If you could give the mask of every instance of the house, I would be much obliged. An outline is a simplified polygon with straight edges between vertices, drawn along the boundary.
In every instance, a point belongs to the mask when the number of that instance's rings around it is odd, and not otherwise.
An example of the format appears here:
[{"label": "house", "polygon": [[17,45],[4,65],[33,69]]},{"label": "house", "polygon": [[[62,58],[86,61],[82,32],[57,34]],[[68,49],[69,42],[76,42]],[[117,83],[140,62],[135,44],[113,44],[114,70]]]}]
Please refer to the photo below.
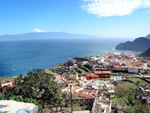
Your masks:
[{"label": "house", "polygon": [[78,66],[77,64],[73,64],[73,66],[69,66],[69,71],[71,71],[79,67]]},{"label": "house", "polygon": [[98,58],[97,60],[97,64],[100,64],[104,62],[104,58]]},{"label": "house", "polygon": [[86,76],[87,80],[95,79],[104,78],[111,78],[111,72],[109,71],[96,71],[92,72],[86,73]]},{"label": "house", "polygon": [[4,89],[5,86],[9,87],[13,87],[14,85],[13,86],[13,81],[9,82],[3,83],[0,83],[0,91],[1,89],[4,93],[5,90]]},{"label": "house", "polygon": [[134,67],[129,67],[128,69],[128,73],[133,73],[137,74],[139,72],[138,68]]},{"label": "house", "polygon": [[95,55],[94,57],[91,58],[91,61],[94,62],[98,59]]},{"label": "house", "polygon": [[92,113],[111,113],[111,105],[112,101],[110,100],[103,100],[95,99],[93,105],[92,109]]},{"label": "house", "polygon": [[128,72],[128,67],[126,66],[114,66],[113,69],[114,72]]}]

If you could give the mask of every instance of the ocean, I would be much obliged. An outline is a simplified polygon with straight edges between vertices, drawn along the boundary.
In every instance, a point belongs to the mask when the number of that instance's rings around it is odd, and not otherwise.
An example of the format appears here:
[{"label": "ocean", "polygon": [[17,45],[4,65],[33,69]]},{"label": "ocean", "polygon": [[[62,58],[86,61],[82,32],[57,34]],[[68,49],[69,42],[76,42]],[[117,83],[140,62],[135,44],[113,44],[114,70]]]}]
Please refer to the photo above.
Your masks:
[{"label": "ocean", "polygon": [[3,76],[10,76],[10,77],[14,76],[18,76],[19,74],[26,75],[28,71],[32,71],[32,69],[37,69],[35,68],[43,69],[47,69],[55,65],[57,65],[63,62],[66,62],[69,58],[85,56],[91,56],[102,55],[109,52],[122,52],[127,53],[138,54],[137,52],[125,51],[118,51],[114,49],[116,45],[120,43],[125,41],[121,39],[93,39],[50,39],[48,40],[34,40],[14,41],[0,41],[0,77]]}]

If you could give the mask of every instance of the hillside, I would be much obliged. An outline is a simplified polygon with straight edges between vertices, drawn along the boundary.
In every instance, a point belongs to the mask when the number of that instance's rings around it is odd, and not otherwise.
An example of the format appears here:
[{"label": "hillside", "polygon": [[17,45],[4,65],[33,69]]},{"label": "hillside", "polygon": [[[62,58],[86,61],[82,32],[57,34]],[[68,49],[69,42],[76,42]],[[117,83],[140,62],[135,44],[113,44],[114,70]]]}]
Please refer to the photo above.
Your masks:
[{"label": "hillside", "polygon": [[148,49],[138,55],[138,56],[143,57],[150,57],[150,48],[148,48]]},{"label": "hillside", "polygon": [[3,40],[28,40],[43,39],[65,39],[72,38],[70,39],[75,38],[73,39],[79,38],[77,39],[84,38],[91,38],[95,36],[87,35],[73,34],[62,32],[31,32],[29,33],[20,34],[12,35],[1,35],[0,37],[0,41]]},{"label": "hillside", "polygon": [[149,34],[145,37],[148,39],[150,39],[150,34]]},{"label": "hillside", "polygon": [[136,38],[134,41],[130,42],[132,41],[126,41],[128,42],[118,44],[115,49],[118,50],[123,50],[138,51],[143,51],[150,47],[150,40],[144,37],[138,37],[140,38]]}]

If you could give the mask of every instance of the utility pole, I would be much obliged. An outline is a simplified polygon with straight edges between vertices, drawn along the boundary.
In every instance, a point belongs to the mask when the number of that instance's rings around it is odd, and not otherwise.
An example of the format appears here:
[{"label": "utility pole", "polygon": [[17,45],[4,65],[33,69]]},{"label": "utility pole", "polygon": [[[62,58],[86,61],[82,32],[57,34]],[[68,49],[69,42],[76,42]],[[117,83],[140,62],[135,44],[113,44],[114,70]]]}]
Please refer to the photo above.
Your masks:
[{"label": "utility pole", "polygon": [[70,92],[71,104],[71,113],[73,112],[72,99],[72,85],[70,85]]},{"label": "utility pole", "polygon": [[53,70],[55,73],[56,74],[55,66],[53,64]]}]

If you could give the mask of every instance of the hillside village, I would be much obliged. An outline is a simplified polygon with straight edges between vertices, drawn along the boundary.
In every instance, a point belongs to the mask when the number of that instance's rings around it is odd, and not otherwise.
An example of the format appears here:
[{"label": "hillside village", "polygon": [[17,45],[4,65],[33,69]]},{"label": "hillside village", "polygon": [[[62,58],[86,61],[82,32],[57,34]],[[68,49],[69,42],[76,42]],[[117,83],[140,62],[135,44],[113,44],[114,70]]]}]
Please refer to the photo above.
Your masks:
[{"label": "hillside village", "polygon": [[[70,95],[70,93],[74,96],[79,100],[85,99],[84,101],[77,101],[74,99],[70,100],[70,98],[65,98],[66,100],[66,104],[71,104],[71,103],[75,104],[78,102],[79,105],[88,104],[88,102],[93,102],[89,105],[93,106],[91,108],[91,112],[94,113],[98,113],[102,112],[105,113],[109,113],[114,112],[114,110],[115,106],[119,113],[123,112],[123,109],[125,104],[119,95],[120,95],[120,90],[129,91],[131,87],[132,88],[134,89],[139,88],[140,91],[141,89],[141,96],[138,97],[140,101],[144,104],[148,105],[150,107],[149,95],[150,89],[149,91],[150,77],[150,68],[148,62],[149,61],[142,58],[135,57],[133,54],[115,53],[108,53],[101,56],[85,57],[77,57],[69,59],[68,61],[57,66],[55,66],[49,69],[45,70],[45,74],[55,76],[56,81],[57,81],[59,86],[61,86],[61,91]],[[3,87],[8,85],[12,85],[12,82],[8,82],[4,83],[0,83],[2,92],[3,91]],[[144,89],[145,86],[147,86],[147,89]],[[86,103],[86,98],[88,101]]]},{"label": "hillside village", "polygon": [[[79,58],[75,58],[71,59],[67,62],[67,66],[69,69],[69,71],[72,71],[80,67],[84,66],[89,69],[89,72],[80,74],[74,73],[70,75],[66,74],[67,73],[60,75],[58,79],[59,83],[65,83],[67,87],[62,88],[63,93],[64,92],[70,92],[70,86],[72,86],[72,93],[80,97],[87,98],[94,98],[98,100],[97,104],[101,105],[101,110],[106,112],[107,113],[111,112],[111,107],[112,99],[115,98],[115,87],[113,83],[115,81],[126,81],[129,76],[142,78],[148,76],[144,76],[139,72],[142,71],[149,71],[150,69],[145,61],[138,58],[131,54],[123,54],[125,53],[118,54],[112,53],[108,53],[102,56],[96,56],[92,57],[89,61],[87,59]],[[115,75],[115,73],[119,73],[123,73],[123,74],[119,76],[120,75]],[[125,74],[126,76],[123,75]],[[65,76],[70,76],[68,77]]]}]

